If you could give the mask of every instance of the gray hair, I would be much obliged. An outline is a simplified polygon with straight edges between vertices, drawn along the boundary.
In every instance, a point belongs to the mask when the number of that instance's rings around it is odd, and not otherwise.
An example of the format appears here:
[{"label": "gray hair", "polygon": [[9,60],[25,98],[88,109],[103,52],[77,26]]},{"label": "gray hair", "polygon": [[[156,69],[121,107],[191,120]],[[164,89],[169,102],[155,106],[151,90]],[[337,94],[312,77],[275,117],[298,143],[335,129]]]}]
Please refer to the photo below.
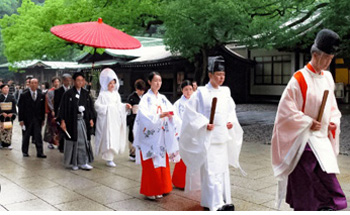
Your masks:
[{"label": "gray hair", "polygon": [[72,78],[72,76],[70,74],[66,73],[62,75],[62,79],[65,80],[68,78]]}]

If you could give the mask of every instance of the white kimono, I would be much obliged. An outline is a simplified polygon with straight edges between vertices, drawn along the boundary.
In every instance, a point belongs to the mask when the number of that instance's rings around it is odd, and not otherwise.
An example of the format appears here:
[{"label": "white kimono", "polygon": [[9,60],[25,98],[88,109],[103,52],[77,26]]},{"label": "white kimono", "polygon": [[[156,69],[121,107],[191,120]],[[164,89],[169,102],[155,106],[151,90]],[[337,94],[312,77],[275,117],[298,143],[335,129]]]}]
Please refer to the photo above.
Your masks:
[{"label": "white kimono", "polygon": [[[243,136],[243,131],[236,116],[235,105],[228,87],[221,87],[214,89],[209,82],[205,87],[198,87],[197,92],[191,97],[186,106],[183,116],[180,141],[180,154],[187,168],[186,175],[186,182],[185,191],[188,191],[201,189],[201,206],[207,207],[211,210],[216,210],[225,204],[230,204],[231,200],[229,170],[229,164],[242,170],[239,164],[239,156],[242,144]],[[218,98],[214,121],[214,128],[211,132],[207,130],[207,125],[209,121],[212,100],[213,96]],[[233,128],[228,130],[226,126],[229,121],[233,124]]]},{"label": "white kimono", "polygon": [[[283,93],[278,108],[271,142],[272,158],[272,164],[274,175],[278,181],[278,188],[276,198],[276,206],[279,207],[286,194],[287,180],[289,175],[298,163],[308,142],[323,171],[330,173],[339,173],[339,168],[337,162],[336,156],[339,152],[339,145],[340,123],[341,114],[338,108],[334,93],[334,82],[330,71],[323,71],[322,74],[316,74],[308,68],[309,65],[294,74]],[[325,108],[321,124],[322,126],[320,131],[314,131],[310,130],[313,119],[317,119],[321,104],[324,90],[329,90],[329,94]],[[301,73],[304,78],[307,90],[306,93],[306,101],[304,101],[301,88],[297,78]],[[328,126],[331,122],[335,123],[337,127],[334,135],[328,131]]]},{"label": "white kimono", "polygon": [[[119,85],[118,79],[114,71],[108,69],[109,72],[101,73],[100,78],[101,90],[99,95],[95,103],[95,109],[97,113],[96,127],[95,142],[95,150],[96,154],[102,154],[102,158],[108,161],[112,161],[115,155],[124,152],[126,145],[127,141],[126,116],[127,116],[126,105],[121,103],[121,99],[118,91]],[[113,92],[108,91],[108,83],[114,79],[116,80],[116,86]]]},{"label": "white kimono", "polygon": [[163,112],[173,111],[173,106],[164,95],[160,94],[160,93],[156,96],[151,89],[142,97],[139,106],[138,113],[136,117],[133,130],[134,136],[134,145],[136,149],[136,163],[140,165],[140,151],[141,151],[143,160],[153,159],[154,168],[162,167],[166,167],[166,153],[170,155],[179,151],[178,142],[178,133],[176,130],[175,121],[177,117],[170,119],[168,117],[160,118],[160,114]]}]

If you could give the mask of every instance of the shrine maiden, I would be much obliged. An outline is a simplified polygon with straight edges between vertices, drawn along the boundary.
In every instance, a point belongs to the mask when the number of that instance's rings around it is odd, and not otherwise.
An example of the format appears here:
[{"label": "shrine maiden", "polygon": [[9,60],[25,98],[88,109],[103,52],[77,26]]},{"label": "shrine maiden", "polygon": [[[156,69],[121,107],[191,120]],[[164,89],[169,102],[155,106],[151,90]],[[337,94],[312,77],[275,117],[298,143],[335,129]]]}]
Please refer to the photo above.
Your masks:
[{"label": "shrine maiden", "polygon": [[162,198],[163,194],[167,194],[172,190],[172,186],[169,163],[169,156],[172,160],[178,153],[178,145],[177,134],[175,124],[176,117],[173,117],[173,106],[164,95],[160,94],[159,90],[162,84],[162,79],[159,73],[155,72],[149,73],[148,82],[151,87],[145,95],[142,98],[139,104],[139,109],[135,120],[134,129],[134,145],[136,148],[136,163],[142,163],[142,173],[140,193],[146,196],[150,199]]}]

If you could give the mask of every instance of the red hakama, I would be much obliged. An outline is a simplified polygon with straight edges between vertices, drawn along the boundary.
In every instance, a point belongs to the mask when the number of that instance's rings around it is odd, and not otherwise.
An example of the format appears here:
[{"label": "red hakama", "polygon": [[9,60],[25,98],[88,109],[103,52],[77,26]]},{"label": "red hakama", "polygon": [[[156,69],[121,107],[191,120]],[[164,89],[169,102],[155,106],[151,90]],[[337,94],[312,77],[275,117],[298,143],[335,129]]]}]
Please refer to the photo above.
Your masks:
[{"label": "red hakama", "polygon": [[152,159],[147,159],[149,160],[144,161],[142,157],[142,153],[140,153],[141,155],[142,174],[141,183],[140,193],[146,196],[153,196],[166,194],[171,192],[172,191],[172,187],[170,169],[168,156],[166,153],[166,167],[162,167],[154,168],[153,161]]},{"label": "red hakama", "polygon": [[180,162],[176,163],[173,173],[172,180],[173,184],[175,187],[184,189],[185,188],[186,176],[186,166],[182,160],[181,158]]}]

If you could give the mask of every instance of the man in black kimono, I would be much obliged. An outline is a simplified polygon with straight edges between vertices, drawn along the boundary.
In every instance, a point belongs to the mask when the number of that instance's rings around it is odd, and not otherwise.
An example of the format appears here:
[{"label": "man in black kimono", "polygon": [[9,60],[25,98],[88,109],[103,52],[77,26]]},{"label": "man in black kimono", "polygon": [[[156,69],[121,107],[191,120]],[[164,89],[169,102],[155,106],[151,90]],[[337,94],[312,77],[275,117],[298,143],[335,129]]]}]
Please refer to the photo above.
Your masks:
[{"label": "man in black kimono", "polygon": [[[60,105],[61,100],[63,95],[71,86],[72,76],[69,74],[63,74],[62,79],[63,85],[59,88],[55,90],[54,91],[54,112],[56,119],[56,121],[60,123],[60,119],[56,117],[58,117],[58,112]],[[64,151],[64,134],[62,130],[60,128],[60,137],[58,149],[62,154]]]},{"label": "man in black kimono", "polygon": [[133,133],[133,127],[136,116],[135,110],[136,112],[137,108],[138,103],[139,105],[140,100],[146,89],[146,85],[144,81],[141,79],[137,79],[139,80],[136,80],[134,85],[135,89],[135,91],[129,95],[126,102],[133,106],[133,108],[131,114],[127,116],[127,124],[129,127],[129,133],[128,138],[130,143],[129,146],[129,159],[133,161],[135,161],[135,149],[132,144],[134,140]]},{"label": "man in black kimono", "polygon": [[30,80],[30,89],[21,94],[19,101],[18,108],[19,109],[18,113],[19,121],[23,131],[22,146],[22,152],[24,157],[29,157],[28,151],[29,145],[29,140],[31,135],[33,135],[35,142],[37,153],[37,157],[42,158],[46,158],[46,155],[43,154],[43,144],[42,140],[41,129],[44,123],[45,115],[45,97],[42,92],[38,90],[38,79],[34,78]]},{"label": "man in black kimono", "polygon": [[61,129],[66,132],[65,138],[64,159],[64,163],[66,167],[70,167],[74,170],[82,169],[86,170],[90,170],[93,168],[90,164],[93,160],[92,150],[90,140],[91,136],[90,131],[94,124],[93,121],[94,117],[94,109],[91,98],[88,93],[88,91],[82,88],[85,80],[83,73],[78,72],[73,75],[74,87],[68,90],[64,93],[60,104],[59,115],[61,122]]}]

